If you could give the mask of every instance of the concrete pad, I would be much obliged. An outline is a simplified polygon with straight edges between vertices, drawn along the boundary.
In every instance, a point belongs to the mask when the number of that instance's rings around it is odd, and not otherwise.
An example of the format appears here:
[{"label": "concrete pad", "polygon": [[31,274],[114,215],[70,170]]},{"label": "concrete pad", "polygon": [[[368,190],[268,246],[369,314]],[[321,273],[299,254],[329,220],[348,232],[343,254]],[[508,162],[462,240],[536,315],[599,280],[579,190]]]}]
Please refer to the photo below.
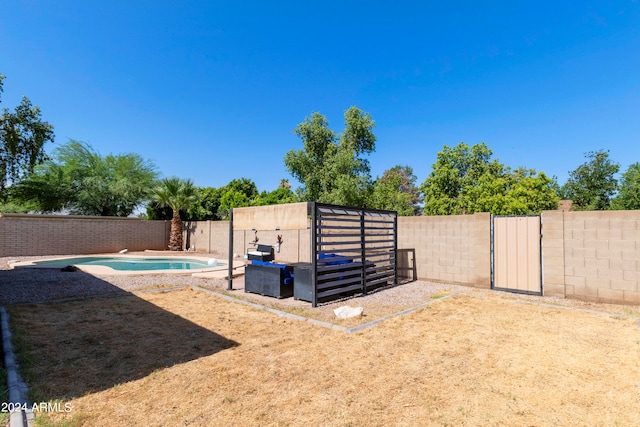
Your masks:
[{"label": "concrete pad", "polygon": [[[228,269],[224,269],[226,270],[222,270],[207,272],[193,273],[192,276],[199,278],[208,278],[212,279],[216,278],[221,279],[228,279]],[[232,270],[232,277],[236,277],[244,275],[244,267],[240,267]]]}]

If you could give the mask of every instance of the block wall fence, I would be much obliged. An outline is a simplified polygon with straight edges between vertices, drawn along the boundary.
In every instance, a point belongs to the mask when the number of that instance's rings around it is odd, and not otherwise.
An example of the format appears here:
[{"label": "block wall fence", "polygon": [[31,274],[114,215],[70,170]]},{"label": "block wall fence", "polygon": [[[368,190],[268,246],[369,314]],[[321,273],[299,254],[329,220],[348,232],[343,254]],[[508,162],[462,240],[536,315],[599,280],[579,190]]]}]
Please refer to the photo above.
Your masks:
[{"label": "block wall fence", "polygon": [[[311,257],[311,237],[310,228],[299,230],[257,230],[257,234],[251,230],[234,230],[234,244],[233,253],[241,256],[256,247],[252,243],[257,236],[261,244],[275,245],[278,235],[282,236],[283,243],[279,253],[275,254],[276,261],[287,262],[308,262]],[[202,252],[227,258],[229,246],[229,221],[194,221],[185,223],[185,247],[194,248],[197,252]]]},{"label": "block wall fence", "polygon": [[543,233],[542,244],[543,258],[544,296],[561,296],[591,301],[640,305],[640,211],[634,211],[603,211],[593,212],[545,211],[542,215],[542,225]]},{"label": "block wall fence", "polygon": [[114,253],[126,248],[130,251],[150,250],[162,250],[167,248],[170,225],[169,221],[147,221],[134,218],[120,218],[112,217],[45,215],[0,214],[0,257],[48,255],[65,255],[107,253]]},{"label": "block wall fence", "polygon": [[[546,211],[542,213],[542,240],[543,294],[549,296],[569,297],[590,301],[640,305],[640,211],[604,211],[592,212]],[[116,252],[125,248],[133,251],[149,249],[160,250],[168,248],[169,221],[147,221],[138,219],[89,217],[0,214],[0,256],[87,254]],[[487,212],[475,215],[398,217],[398,249],[411,249],[402,253],[413,259],[401,261],[415,266],[418,279],[462,284],[487,289],[491,288],[491,217]],[[229,225],[228,221],[185,221],[185,246],[200,252],[223,257],[228,257]],[[310,229],[296,230],[256,230],[260,243],[275,244],[277,235],[282,235],[281,251],[275,254],[278,262],[301,262],[310,260]],[[234,230],[234,253],[242,256],[249,248],[257,235],[251,230]]]}]

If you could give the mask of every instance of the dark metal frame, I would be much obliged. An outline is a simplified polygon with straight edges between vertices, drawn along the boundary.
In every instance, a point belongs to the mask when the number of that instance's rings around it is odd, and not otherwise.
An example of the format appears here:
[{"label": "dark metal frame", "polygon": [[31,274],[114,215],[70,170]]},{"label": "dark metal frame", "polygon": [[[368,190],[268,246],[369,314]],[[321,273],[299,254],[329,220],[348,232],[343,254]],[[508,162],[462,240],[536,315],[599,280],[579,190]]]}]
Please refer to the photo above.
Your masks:
[{"label": "dark metal frame", "polygon": [[[319,301],[359,293],[365,294],[376,288],[398,284],[397,249],[397,213],[393,211],[359,208],[309,202],[308,207],[308,214],[311,218],[311,263],[310,280],[312,305],[316,307]],[[229,267],[228,290],[232,290],[233,236],[233,210],[231,210],[229,228]]]},{"label": "dark metal frame", "polygon": [[398,264],[401,264],[401,259],[406,258],[407,262],[407,266],[397,266],[399,279],[403,283],[413,282],[417,280],[417,270],[416,255],[415,248],[409,248],[405,249],[397,249]]},{"label": "dark metal frame", "polygon": [[373,289],[393,284],[397,286],[397,213],[393,211],[359,208],[316,203],[310,203],[312,241],[311,260],[312,303],[314,307],[322,300],[358,293],[364,294]]}]

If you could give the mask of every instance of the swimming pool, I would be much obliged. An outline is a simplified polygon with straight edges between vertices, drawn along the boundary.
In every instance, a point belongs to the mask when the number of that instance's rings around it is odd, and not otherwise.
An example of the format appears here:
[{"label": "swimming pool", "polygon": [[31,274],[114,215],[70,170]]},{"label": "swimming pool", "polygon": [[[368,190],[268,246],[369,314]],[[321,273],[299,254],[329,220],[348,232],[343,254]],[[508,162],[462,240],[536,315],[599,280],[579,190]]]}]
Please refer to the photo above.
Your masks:
[{"label": "swimming pool", "polygon": [[145,257],[123,256],[82,256],[80,257],[71,257],[13,263],[11,267],[62,268],[68,266],[74,266],[86,272],[107,273],[190,273],[223,269],[227,264],[218,262],[215,258],[189,258],[176,256],[170,257]]}]

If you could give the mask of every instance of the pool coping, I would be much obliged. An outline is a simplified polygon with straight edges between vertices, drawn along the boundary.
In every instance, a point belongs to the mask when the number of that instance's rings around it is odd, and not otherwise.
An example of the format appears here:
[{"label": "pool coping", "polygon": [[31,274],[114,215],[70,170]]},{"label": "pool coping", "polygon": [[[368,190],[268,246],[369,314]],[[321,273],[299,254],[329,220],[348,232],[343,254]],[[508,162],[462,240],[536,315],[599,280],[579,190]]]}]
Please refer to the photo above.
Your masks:
[{"label": "pool coping", "polygon": [[[213,257],[208,257],[196,255],[165,256],[159,255],[151,255],[119,254],[108,253],[106,254],[76,255],[62,256],[58,256],[50,258],[28,261],[8,261],[9,269],[24,268],[51,269],[59,270],[61,266],[49,266],[36,264],[36,262],[47,261],[58,261],[68,259],[103,257],[128,259],[151,258],[160,258],[165,259],[169,258],[198,260],[196,261],[207,262]],[[206,268],[183,270],[174,269],[152,270],[116,270],[106,266],[90,265],[73,265],[79,270],[92,275],[125,276],[129,276],[155,274],[188,275],[208,273],[223,272],[228,271],[228,264]],[[240,262],[234,261],[232,268],[236,269],[244,266],[244,261]]]}]

